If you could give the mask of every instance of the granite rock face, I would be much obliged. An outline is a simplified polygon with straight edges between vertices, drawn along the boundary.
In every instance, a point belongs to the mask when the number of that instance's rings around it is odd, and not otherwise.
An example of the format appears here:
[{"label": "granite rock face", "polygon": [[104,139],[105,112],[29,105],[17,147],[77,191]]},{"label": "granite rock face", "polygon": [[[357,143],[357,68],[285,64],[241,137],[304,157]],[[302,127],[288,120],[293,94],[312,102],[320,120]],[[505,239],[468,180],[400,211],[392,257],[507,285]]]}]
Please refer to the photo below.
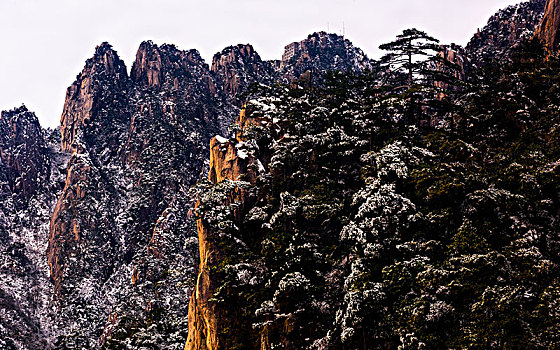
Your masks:
[{"label": "granite rock face", "polygon": [[[225,310],[223,304],[218,304],[213,298],[220,284],[220,279],[215,267],[228,255],[221,247],[217,239],[219,233],[214,231],[205,218],[198,216],[197,225],[199,248],[199,262],[197,282],[189,303],[189,332],[185,350],[209,350],[229,348],[234,345],[228,337],[224,336],[224,329],[230,326],[238,324],[240,316],[233,310]],[[232,213],[234,220],[241,220],[241,213],[246,205],[247,197],[245,190],[237,186],[233,182],[244,181],[254,184],[260,161],[248,153],[239,133],[237,138],[228,139],[218,136],[214,137],[210,142],[210,167],[208,180],[215,185],[232,180],[233,187],[225,189],[226,199],[221,205],[236,206]],[[247,109],[243,108],[237,120],[237,124],[242,130],[251,125],[257,125],[248,121],[254,119],[247,115]]]},{"label": "granite rock face", "polygon": [[487,25],[476,33],[471,39],[466,47],[466,51],[473,64],[479,67],[487,63],[497,60],[507,60],[511,54],[511,50],[517,46],[522,42],[531,38],[534,34],[543,17],[545,8],[546,0],[532,0],[511,6],[499,11],[489,19]]},{"label": "granite rock face", "polygon": [[535,38],[542,42],[548,52],[552,52],[557,51],[560,40],[560,1],[556,0],[548,0],[546,5],[545,12],[542,22],[538,27],[535,33]]},{"label": "granite rock face", "polygon": [[354,72],[358,73],[372,68],[372,61],[370,61],[361,49],[354,47],[350,41],[341,36],[324,32],[318,32],[308,36],[305,40],[292,43],[286,46],[281,62],[281,76],[285,82],[291,82],[299,79],[302,75],[306,74],[311,77],[303,77],[309,80],[309,84],[320,84],[324,74],[333,70]]},{"label": "granite rock face", "polygon": [[239,105],[242,94],[246,92],[251,83],[269,83],[274,77],[274,71],[270,62],[263,61],[259,55],[250,44],[241,45],[231,46],[214,55],[211,70],[216,75],[223,86],[223,91],[234,99]]},{"label": "granite rock face", "polygon": [[[77,77],[75,82],[68,88],[61,120],[61,146],[64,151],[82,151],[80,132],[87,131],[93,135],[103,132],[100,130],[90,130],[92,125],[109,127],[114,121],[109,118],[101,119],[108,114],[112,114],[113,118],[127,115],[121,111],[126,102],[125,93],[128,82],[128,76],[126,67],[124,63],[108,43],[104,43],[97,47],[94,56],[86,62],[85,68]],[[106,111],[101,111],[109,102],[109,97],[117,103],[111,105],[116,110]]]},{"label": "granite rock face", "polygon": [[48,181],[50,164],[44,132],[39,124],[37,117],[24,106],[0,114],[0,160],[2,164],[0,171],[7,184],[11,193],[15,195],[16,206],[25,206],[31,197],[36,194],[42,182]]}]

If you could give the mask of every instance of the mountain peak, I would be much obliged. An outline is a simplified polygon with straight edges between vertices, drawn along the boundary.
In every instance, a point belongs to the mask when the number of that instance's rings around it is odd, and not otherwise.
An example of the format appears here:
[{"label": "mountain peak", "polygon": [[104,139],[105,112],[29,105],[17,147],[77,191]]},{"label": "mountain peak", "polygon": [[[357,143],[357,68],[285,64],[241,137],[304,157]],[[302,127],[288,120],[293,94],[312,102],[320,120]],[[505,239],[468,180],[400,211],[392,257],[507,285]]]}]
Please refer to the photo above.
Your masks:
[{"label": "mountain peak", "polygon": [[207,66],[197,50],[194,49],[185,51],[178,49],[175,45],[165,44],[159,46],[151,41],[143,41],[138,49],[135,61],[132,67],[131,78],[135,83],[149,87],[161,87],[166,81],[166,76],[188,75],[188,71],[195,70],[194,66],[204,70],[203,66]]},{"label": "mountain peak", "polygon": [[61,146],[64,151],[74,151],[78,148],[74,143],[76,136],[81,128],[95,117],[97,103],[108,91],[123,90],[128,82],[128,76],[126,66],[109,43],[105,42],[96,47],[94,55],[86,61],[86,65],[82,71],[77,77],[75,82],[68,88],[63,113],[61,117]]},{"label": "mountain peak", "polygon": [[112,45],[106,41],[97,46],[95,51],[95,55],[100,56],[106,53],[110,52],[114,52]]},{"label": "mountain peak", "polygon": [[348,40],[337,34],[321,31],[310,34],[306,39],[299,42],[294,42],[286,46],[280,65],[283,71],[283,78],[287,81],[294,81],[307,72],[309,72],[311,80],[320,80],[325,73],[332,70],[361,72],[372,68],[372,63],[362,50],[356,47]]},{"label": "mountain peak", "polygon": [[3,111],[0,115],[0,163],[3,169],[0,169],[0,178],[6,177],[11,192],[16,196],[16,205],[22,205],[34,195],[41,182],[48,176],[48,171],[49,163],[47,159],[44,155],[46,149],[44,136],[38,120],[35,113],[29,111],[25,105],[22,105],[9,111]]},{"label": "mountain peak", "polygon": [[215,54],[212,62],[211,71],[219,77],[222,83],[225,92],[234,98],[238,98],[240,93],[246,90],[250,83],[257,80],[264,80],[261,78],[271,72],[262,60],[260,56],[250,44],[239,44],[234,46],[229,46],[220,52]]}]

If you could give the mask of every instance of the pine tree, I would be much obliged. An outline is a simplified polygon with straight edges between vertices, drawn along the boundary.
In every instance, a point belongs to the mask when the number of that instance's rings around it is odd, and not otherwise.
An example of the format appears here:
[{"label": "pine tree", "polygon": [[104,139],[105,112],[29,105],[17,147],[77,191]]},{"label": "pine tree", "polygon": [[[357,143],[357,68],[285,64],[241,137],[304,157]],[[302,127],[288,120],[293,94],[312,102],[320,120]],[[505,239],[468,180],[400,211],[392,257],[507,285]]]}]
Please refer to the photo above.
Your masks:
[{"label": "pine tree", "polygon": [[[443,102],[443,98],[448,92],[453,91],[452,87],[460,85],[457,73],[459,67],[438,53],[443,51],[443,46],[439,45],[439,40],[432,37],[424,32],[413,28],[405,30],[394,41],[381,45],[381,49],[389,52],[380,61],[385,70],[386,74],[384,83],[392,94],[387,95],[391,101],[395,101],[395,93],[397,98],[392,107],[404,106],[405,122],[422,120],[421,116],[429,110],[432,112],[440,110],[445,111],[451,106]],[[442,89],[443,85],[447,89]]]},{"label": "pine tree", "polygon": [[430,36],[424,32],[413,28],[404,30],[402,34],[398,35],[396,39],[392,42],[380,45],[380,49],[389,52],[381,59],[387,68],[396,75],[406,76],[406,83],[405,87],[409,90],[421,79],[420,75],[424,72],[426,67],[425,63],[426,59],[434,57],[439,49],[438,40]]}]

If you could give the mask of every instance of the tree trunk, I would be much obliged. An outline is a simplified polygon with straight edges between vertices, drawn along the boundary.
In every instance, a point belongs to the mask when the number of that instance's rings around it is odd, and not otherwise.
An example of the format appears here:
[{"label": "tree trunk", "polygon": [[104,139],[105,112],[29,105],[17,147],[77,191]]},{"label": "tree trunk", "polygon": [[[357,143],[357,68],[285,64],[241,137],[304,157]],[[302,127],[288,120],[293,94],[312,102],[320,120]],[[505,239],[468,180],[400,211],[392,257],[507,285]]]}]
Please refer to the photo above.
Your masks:
[{"label": "tree trunk", "polygon": [[408,87],[409,91],[412,87],[413,83],[413,76],[412,57],[412,53],[409,52],[408,57],[409,65],[408,70],[409,68],[408,81]]}]

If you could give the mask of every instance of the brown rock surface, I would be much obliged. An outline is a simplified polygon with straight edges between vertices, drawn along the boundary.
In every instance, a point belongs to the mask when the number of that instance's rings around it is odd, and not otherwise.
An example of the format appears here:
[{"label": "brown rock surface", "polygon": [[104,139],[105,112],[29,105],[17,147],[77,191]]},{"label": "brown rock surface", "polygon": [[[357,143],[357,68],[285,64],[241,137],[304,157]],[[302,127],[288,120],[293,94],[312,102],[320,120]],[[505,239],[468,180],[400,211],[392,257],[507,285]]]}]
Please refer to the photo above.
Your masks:
[{"label": "brown rock surface", "polygon": [[199,272],[195,289],[191,297],[188,310],[189,314],[189,330],[185,350],[209,350],[220,349],[220,343],[218,337],[218,320],[215,303],[210,301],[215,290],[215,286],[216,282],[211,278],[210,267],[217,262],[217,252],[214,246],[209,241],[207,227],[200,218],[197,222],[199,244],[199,253],[200,257]]},{"label": "brown rock surface", "polygon": [[[451,45],[441,45],[438,53],[437,54],[439,60],[435,62],[435,70],[441,72],[442,76],[453,77],[460,81],[466,81],[470,66],[470,63],[467,57],[465,50],[460,46],[453,44]],[[435,81],[434,84],[440,91],[438,98],[443,99],[446,97],[447,91],[456,91],[460,89],[460,87],[444,81]],[[438,122],[438,118],[434,118],[433,122]]]},{"label": "brown rock surface", "polygon": [[157,47],[150,41],[141,43],[141,44],[137,52],[136,59],[131,72],[131,78],[137,82],[142,82],[150,87],[155,86],[160,86],[163,81],[163,68],[162,57]]},{"label": "brown rock surface", "polygon": [[197,50],[190,50],[184,51],[179,49],[173,45],[166,44],[159,46],[150,41],[142,42],[137,52],[136,59],[132,67],[131,74],[132,81],[138,85],[147,87],[160,89],[165,86],[174,90],[186,90],[187,93],[193,93],[191,85],[195,83],[195,79],[201,79],[202,83],[198,88],[202,87],[212,94],[216,93],[214,83],[208,73],[208,67]]},{"label": "brown rock surface", "polygon": [[228,179],[235,181],[241,180],[241,176],[247,173],[248,159],[239,156],[236,141],[228,140],[218,137],[214,137],[210,142],[210,162],[209,179],[212,183],[216,184]]},{"label": "brown rock surface", "polygon": [[81,129],[93,121],[97,115],[99,102],[103,97],[104,91],[109,90],[113,91],[123,89],[128,81],[128,77],[126,67],[124,63],[108,43],[104,43],[97,47],[94,55],[91,59],[87,60],[85,68],[77,77],[76,81],[68,88],[62,116],[61,117],[61,146],[64,151],[83,151],[79,145],[79,143],[75,143],[78,134]]},{"label": "brown rock surface", "polygon": [[240,44],[240,45],[228,47],[218,54],[214,55],[211,70],[215,74],[219,76],[225,93],[239,100],[240,94],[246,90],[249,84],[258,80],[263,80],[265,76],[270,75],[270,69],[269,65],[265,63],[251,45],[247,44],[246,45]]},{"label": "brown rock surface", "polygon": [[26,107],[23,106],[7,112],[3,112],[0,116],[0,163],[2,167],[0,173],[4,173],[10,190],[16,197],[16,205],[24,205],[36,192],[41,182],[44,182],[48,176],[50,164],[46,151],[45,138],[37,118],[34,113],[28,111]]},{"label": "brown rock surface", "polygon": [[545,47],[549,52],[556,51],[560,42],[560,0],[548,0],[545,11],[545,14],[541,23],[537,29],[535,33],[535,37],[542,42]]},{"label": "brown rock surface", "polygon": [[[56,297],[60,290],[64,272],[65,261],[72,253],[73,248],[78,244],[81,238],[81,226],[85,225],[92,227],[94,223],[86,221],[81,224],[76,220],[79,216],[79,207],[80,202],[86,195],[86,189],[91,173],[91,169],[90,165],[84,156],[74,153],[68,164],[68,169],[66,181],[64,189],[51,217],[49,243],[47,251],[48,262],[50,269],[50,275],[54,285],[54,295]],[[73,219],[69,220],[70,215]]]}]

